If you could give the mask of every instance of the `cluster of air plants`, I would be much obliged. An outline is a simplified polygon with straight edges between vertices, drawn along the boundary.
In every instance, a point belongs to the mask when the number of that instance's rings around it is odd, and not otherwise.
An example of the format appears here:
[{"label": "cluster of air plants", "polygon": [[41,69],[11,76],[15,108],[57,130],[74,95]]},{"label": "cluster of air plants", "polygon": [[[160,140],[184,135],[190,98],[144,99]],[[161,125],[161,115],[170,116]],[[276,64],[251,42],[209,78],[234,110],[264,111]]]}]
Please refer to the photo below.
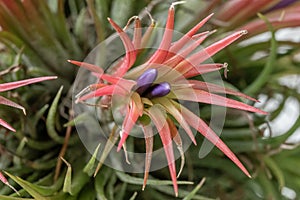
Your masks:
[{"label": "cluster of air plants", "polygon": [[[296,1],[262,0],[204,1],[192,0],[187,2],[122,0],[70,0],[44,1],[22,0],[0,0],[0,40],[1,44],[0,79],[0,105],[1,168],[0,179],[4,184],[0,189],[0,199],[152,199],[165,199],[176,198],[174,193],[183,199],[267,199],[297,198],[300,194],[298,142],[290,138],[296,131],[300,123],[299,115],[284,132],[277,132],[272,127],[272,123],[281,116],[291,98],[299,105],[299,87],[284,83],[284,78],[295,77],[299,72],[299,46],[292,40],[278,40],[276,31],[282,28],[299,26],[300,3]],[[93,63],[81,62],[95,46],[112,34],[115,30],[124,44],[125,54],[106,69],[98,67],[104,61],[99,61],[100,55]],[[146,152],[144,174],[124,173],[104,165],[105,160],[114,160],[113,155],[125,155],[124,161],[130,161],[130,151]],[[109,138],[91,147],[93,155],[86,150],[77,134],[76,125],[85,125],[85,134],[96,133],[98,137]],[[75,96],[76,105],[82,105],[85,109],[94,108],[101,111],[101,120],[97,121],[85,113],[77,113],[72,106],[72,86],[85,89]],[[212,119],[212,107],[205,104],[212,104],[228,107],[223,127],[205,125]],[[152,149],[164,148],[167,163],[165,168],[150,173]],[[125,101],[117,110],[122,114],[120,126],[112,126],[111,116],[115,110],[111,110],[114,96]],[[99,79],[90,85],[80,76],[81,82],[74,85],[77,69],[66,60],[91,72],[88,76]],[[207,141],[191,130],[196,129],[216,147],[203,158],[199,158],[199,150]],[[166,27],[156,51],[151,51],[151,37],[166,23]],[[192,145],[183,153],[183,135],[177,133],[180,127],[197,146]],[[181,104],[182,101],[195,101],[202,115],[196,115]],[[242,39],[251,39],[263,32],[271,33],[267,40],[255,42],[243,42]],[[137,126],[142,128],[145,139],[139,140],[130,136]],[[216,74],[223,76],[224,87],[213,83]],[[180,152],[178,162],[174,158],[172,140]],[[187,33],[178,40],[174,36],[173,29]],[[57,77],[58,79],[11,90],[25,85]],[[125,151],[112,154],[114,144]],[[157,128],[159,136],[153,136],[151,125]],[[28,111],[26,116],[20,115],[20,111],[9,106]],[[201,63],[212,57],[215,63]],[[206,75],[210,78],[202,80],[200,75]],[[100,134],[99,123],[105,132]],[[132,26],[132,36],[127,36]],[[201,43],[205,48],[197,48]],[[181,174],[178,181],[176,175]]]}]

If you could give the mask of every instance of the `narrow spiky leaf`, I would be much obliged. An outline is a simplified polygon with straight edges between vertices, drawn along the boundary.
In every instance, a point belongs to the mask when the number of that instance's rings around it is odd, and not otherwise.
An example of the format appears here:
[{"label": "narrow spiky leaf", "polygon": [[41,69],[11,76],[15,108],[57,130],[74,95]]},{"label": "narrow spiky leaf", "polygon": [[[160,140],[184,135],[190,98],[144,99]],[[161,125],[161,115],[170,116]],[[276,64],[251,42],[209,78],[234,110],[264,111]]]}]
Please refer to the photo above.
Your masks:
[{"label": "narrow spiky leaf", "polygon": [[227,66],[225,65],[224,67],[224,64],[220,64],[216,63],[217,64],[213,63],[215,64],[203,64],[196,66],[195,66],[191,69],[185,73],[184,74],[183,76],[186,78],[189,78],[197,76],[203,74],[215,71],[217,71],[222,69]]},{"label": "narrow spiky leaf", "polygon": [[26,112],[24,107],[12,101],[1,96],[0,97],[0,104],[1,104],[9,106],[22,110],[25,115],[26,115]]},{"label": "narrow spiky leaf", "polygon": [[[211,142],[215,145],[230,159],[249,177],[251,177],[249,173],[243,165],[235,155],[219,137],[214,132],[203,120],[198,117],[193,113],[184,107],[182,105],[181,108],[182,114],[189,124]],[[179,106],[178,103],[177,103],[173,101],[173,102],[175,106]]]},{"label": "narrow spiky leaf", "polygon": [[166,65],[173,68],[174,67],[183,60],[195,49],[206,39],[207,35],[204,35],[195,41],[191,41],[191,45],[190,45],[182,51],[178,52],[179,53],[175,52],[177,54],[171,58],[164,63]]},{"label": "narrow spiky leaf", "polygon": [[182,144],[182,140],[177,129],[177,128],[171,119],[167,118],[167,122],[169,126],[171,135],[173,140],[175,143],[178,150],[180,154],[181,160],[180,168],[178,174],[177,173],[177,178],[179,177],[183,169],[185,162],[185,158]]},{"label": "narrow spiky leaf", "polygon": [[145,159],[145,164],[144,177],[142,190],[144,190],[146,186],[149,173],[150,169],[151,162],[153,149],[153,131],[151,125],[142,126],[142,128],[144,133],[145,139],[146,152]]},{"label": "narrow spiky leaf", "polygon": [[243,98],[248,99],[255,102],[257,102],[259,101],[251,97],[240,92],[229,89],[218,85],[206,82],[195,80],[189,80],[189,84],[190,82],[192,84],[192,88],[200,90],[204,90],[211,93],[223,93],[238,96]]},{"label": "narrow spiky leaf", "polygon": [[130,106],[129,110],[126,116],[125,117],[122,127],[122,136],[118,145],[118,147],[117,151],[119,151],[122,147],[126,140],[131,130],[135,124],[137,120],[140,115],[140,112],[135,102],[131,99]]},{"label": "narrow spiky leaf", "polygon": [[111,95],[116,94],[123,95],[127,92],[124,89],[119,87],[120,86],[114,85],[109,85],[102,87],[94,91],[83,96],[76,100],[76,103],[87,100],[87,99],[99,97],[107,95]]},{"label": "narrow spiky leaf", "polygon": [[122,64],[119,68],[118,67],[114,73],[115,77],[116,76],[122,77],[134,63],[136,58],[136,54],[134,46],[127,34],[111,19],[109,17],[108,20],[113,27],[117,32],[122,41],[125,48],[126,53]]},{"label": "narrow spiky leaf", "polygon": [[6,122],[0,118],[0,125],[10,130],[11,131],[15,132],[17,131]]},{"label": "narrow spiky leaf", "polygon": [[190,89],[186,88],[188,89],[179,89],[175,91],[174,92],[174,98],[184,100],[198,102],[209,104],[217,105],[227,107],[233,108],[241,110],[253,112],[266,115],[268,113],[259,109],[241,102],[227,98],[214,94],[204,91],[205,90]]},{"label": "narrow spiky leaf", "polygon": [[195,53],[189,57],[185,60],[178,64],[179,65],[175,68],[185,68],[186,70],[187,71],[193,67],[191,66],[196,66],[209,58],[224,48],[232,43],[238,39],[242,36],[248,33],[247,32],[246,30],[242,30],[234,33],[221,40],[216,42],[202,50],[198,51],[200,52]]},{"label": "narrow spiky leaf", "polygon": [[163,144],[166,156],[171,177],[173,184],[175,195],[178,196],[178,188],[176,174],[175,162],[173,150],[172,145],[172,140],[169,127],[166,118],[165,114],[162,111],[158,106],[153,106],[149,111],[149,115],[155,125],[157,129]]},{"label": "narrow spiky leaf", "polygon": [[56,76],[44,76],[46,77],[41,77],[28,79],[19,81],[12,82],[0,84],[0,92],[2,92],[14,89],[27,85],[31,84],[48,80],[56,79],[58,77]]},{"label": "narrow spiky leaf", "polygon": [[4,175],[0,172],[0,181],[4,184],[8,186],[10,188],[16,193],[20,196],[19,192],[10,184]]},{"label": "narrow spiky leaf", "polygon": [[174,15],[175,9],[173,5],[171,5],[169,9],[167,21],[165,28],[165,31],[162,39],[158,49],[151,57],[147,62],[148,63],[163,63],[163,62],[166,58],[168,54],[168,51],[171,45],[173,32],[174,24]]},{"label": "narrow spiky leaf", "polygon": [[94,72],[101,75],[104,73],[103,69],[98,66],[84,62],[81,62],[73,60],[67,60],[68,62],[78,66],[81,67],[82,67],[92,72]]},{"label": "narrow spiky leaf", "polygon": [[178,52],[197,32],[213,15],[213,13],[212,13],[201,21],[195,26],[187,33],[180,39],[170,48],[170,52]]},{"label": "narrow spiky leaf", "polygon": [[194,136],[188,124],[181,114],[179,110],[173,105],[169,99],[165,98],[159,98],[153,101],[156,102],[157,102],[164,106],[164,107],[168,113],[174,117],[180,125],[185,131],[188,135],[194,144],[196,145],[196,141]]}]

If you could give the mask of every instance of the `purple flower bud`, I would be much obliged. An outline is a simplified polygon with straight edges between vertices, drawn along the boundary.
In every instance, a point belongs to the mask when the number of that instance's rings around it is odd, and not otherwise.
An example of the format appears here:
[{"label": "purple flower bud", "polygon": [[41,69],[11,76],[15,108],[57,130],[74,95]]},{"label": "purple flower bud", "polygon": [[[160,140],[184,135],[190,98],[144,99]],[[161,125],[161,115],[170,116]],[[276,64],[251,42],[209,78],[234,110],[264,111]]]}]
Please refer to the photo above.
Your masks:
[{"label": "purple flower bud", "polygon": [[162,83],[157,84],[150,87],[146,92],[145,97],[149,98],[149,99],[157,97],[162,97],[170,93],[171,88],[170,84],[166,82],[162,82]]},{"label": "purple flower bud", "polygon": [[136,92],[140,94],[141,95],[151,86],[157,77],[158,72],[157,71],[156,69],[148,69],[137,79]]},{"label": "purple flower bud", "polygon": [[268,12],[282,8],[286,7],[293,3],[297,1],[298,0],[282,0],[274,6],[270,8],[267,12]]}]

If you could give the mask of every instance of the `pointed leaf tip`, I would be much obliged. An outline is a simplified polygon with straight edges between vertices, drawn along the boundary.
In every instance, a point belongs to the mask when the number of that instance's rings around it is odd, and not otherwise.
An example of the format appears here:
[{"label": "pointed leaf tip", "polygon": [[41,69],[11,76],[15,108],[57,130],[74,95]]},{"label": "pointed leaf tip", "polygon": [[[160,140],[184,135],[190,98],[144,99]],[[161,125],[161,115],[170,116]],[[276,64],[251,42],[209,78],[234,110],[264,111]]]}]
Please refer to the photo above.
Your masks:
[{"label": "pointed leaf tip", "polygon": [[172,6],[174,10],[174,6],[186,3],[186,1],[176,1],[178,2],[174,2],[171,4],[171,8]]},{"label": "pointed leaf tip", "polygon": [[4,120],[0,119],[0,126],[2,126],[13,132],[15,132],[17,131],[6,122]]},{"label": "pointed leaf tip", "polygon": [[94,72],[98,74],[103,74],[103,72],[102,68],[99,67],[99,66],[84,62],[77,61],[73,60],[66,60],[70,63],[86,69],[92,72]]},{"label": "pointed leaf tip", "polygon": [[248,31],[246,30],[241,30],[240,33],[242,35],[248,34]]}]

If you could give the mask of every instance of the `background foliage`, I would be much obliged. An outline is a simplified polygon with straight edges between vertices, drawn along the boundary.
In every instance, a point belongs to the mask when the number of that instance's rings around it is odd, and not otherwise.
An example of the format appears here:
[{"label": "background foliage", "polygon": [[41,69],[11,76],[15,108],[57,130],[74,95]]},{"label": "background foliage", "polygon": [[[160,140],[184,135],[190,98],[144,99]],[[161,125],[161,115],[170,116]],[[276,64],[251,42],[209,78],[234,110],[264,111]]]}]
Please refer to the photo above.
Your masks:
[{"label": "background foliage", "polygon": [[[58,199],[174,199],[172,187],[167,168],[152,173],[145,191],[141,191],[142,174],[126,174],[103,166],[95,179],[91,175],[95,161],[82,145],[76,134],[75,127],[63,125],[72,120],[71,95],[71,87],[76,74],[76,68],[67,63],[67,59],[82,60],[89,51],[113,32],[106,19],[110,17],[123,27],[132,15],[140,15],[144,24],[150,24],[144,9],[146,6],[160,26],[165,22],[167,11],[171,1],[149,0],[58,0],[38,1],[28,0],[20,1],[0,0],[0,40],[1,44],[0,63],[0,83],[19,80],[24,78],[48,75],[57,75],[60,79],[42,85],[38,84],[4,94],[24,106],[28,113],[25,117],[17,110],[0,105],[0,118],[6,118],[17,130],[15,135],[0,127],[0,150],[1,154],[0,168],[6,171],[12,185],[19,190],[21,198],[3,185],[0,190],[0,199]],[[243,162],[252,174],[253,178],[249,179],[235,166],[216,149],[203,159],[198,158],[199,147],[192,146],[186,153],[186,165],[180,178],[181,182],[179,194],[180,199],[297,199],[300,195],[300,156],[299,137],[291,137],[299,128],[300,122],[299,115],[300,109],[299,98],[299,86],[300,63],[299,37],[297,41],[291,33],[288,38],[279,39],[278,29],[289,27],[285,32],[290,33],[300,24],[300,20],[297,14],[300,10],[300,3],[295,1],[276,10],[271,8],[280,1],[276,0],[254,3],[250,1],[223,1],[219,0],[205,1],[191,0],[176,8],[175,29],[181,32],[185,31],[211,12],[215,12],[215,16],[204,29],[218,29],[217,33],[206,42],[208,44],[231,31],[245,28],[249,29],[248,42],[239,41],[214,57],[215,62],[227,62],[229,71],[226,86],[235,88],[260,99],[261,103],[256,105],[271,113],[268,118],[232,110],[228,110],[222,137]],[[263,39],[253,39],[257,34],[268,32]],[[257,16],[258,12],[262,13],[264,21]],[[210,120],[208,114],[205,119]]]}]

